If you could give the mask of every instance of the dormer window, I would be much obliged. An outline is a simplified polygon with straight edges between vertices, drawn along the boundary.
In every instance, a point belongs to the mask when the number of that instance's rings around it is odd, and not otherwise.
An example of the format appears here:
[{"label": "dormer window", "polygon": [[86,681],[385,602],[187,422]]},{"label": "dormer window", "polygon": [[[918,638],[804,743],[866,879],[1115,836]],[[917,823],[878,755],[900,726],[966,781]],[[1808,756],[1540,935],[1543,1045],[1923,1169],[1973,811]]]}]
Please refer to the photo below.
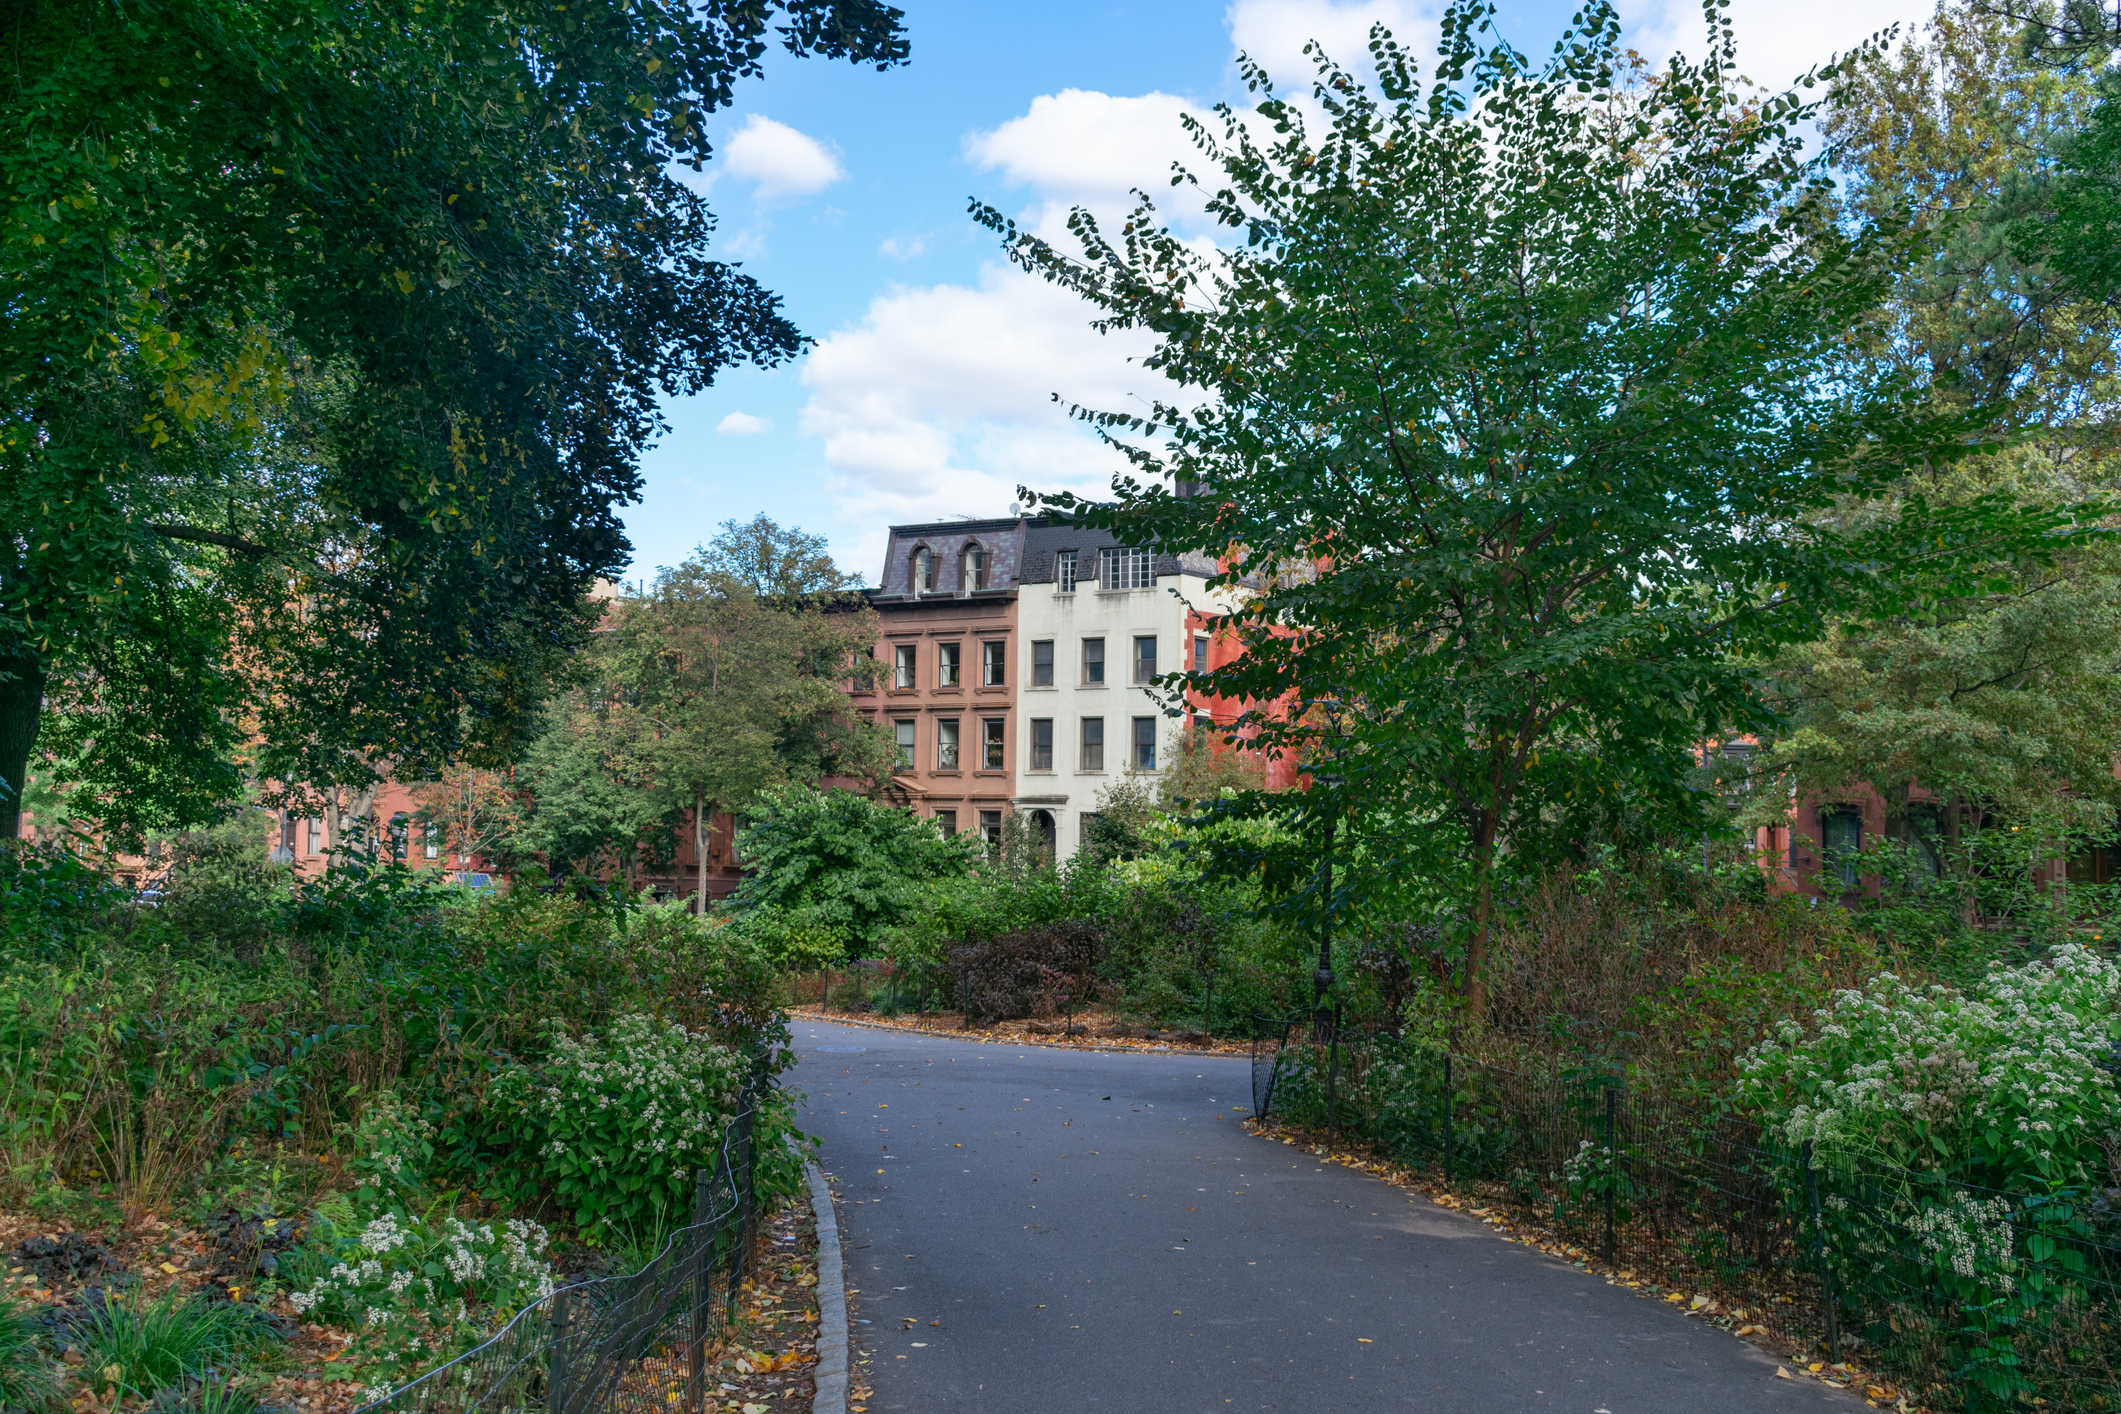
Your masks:
[{"label": "dormer window", "polygon": [[962,553],[962,567],[961,584],[967,590],[980,590],[987,587],[986,572],[986,558],[983,548],[975,543],[966,545]]},{"label": "dormer window", "polygon": [[934,591],[934,560],[931,551],[924,546],[915,550],[912,557],[912,592],[918,594]]}]

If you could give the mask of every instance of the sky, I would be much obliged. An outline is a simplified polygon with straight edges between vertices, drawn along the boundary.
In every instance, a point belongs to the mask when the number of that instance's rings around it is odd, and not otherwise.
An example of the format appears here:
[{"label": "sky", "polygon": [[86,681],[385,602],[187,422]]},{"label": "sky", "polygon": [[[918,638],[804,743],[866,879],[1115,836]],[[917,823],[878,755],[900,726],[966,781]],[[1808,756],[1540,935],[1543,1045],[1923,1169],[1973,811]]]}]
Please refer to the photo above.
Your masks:
[{"label": "sky", "polygon": [[[761,514],[826,537],[842,566],[875,582],[890,523],[1007,514],[1017,488],[1099,490],[1110,480],[1117,458],[1066,417],[1064,403],[1115,409],[1143,405],[1159,381],[1132,362],[1146,346],[1092,332],[1088,306],[1003,262],[996,237],[967,214],[974,198],[1042,231],[1055,229],[1075,204],[1107,217],[1130,206],[1129,188],[1165,191],[1171,162],[1193,156],[1180,119],[1246,98],[1236,56],[1249,53],[1286,89],[1308,80],[1307,39],[1356,61],[1375,21],[1430,55],[1442,5],[1421,0],[1163,0],[1138,4],[903,0],[912,62],[886,73],[776,52],[708,127],[717,152],[694,182],[718,216],[717,251],[771,288],[812,345],[799,359],[772,369],[728,368],[707,392],[666,404],[669,429],[643,460],[644,497],[621,512],[635,550],[629,580],[679,562],[725,522]],[[1778,85],[1894,23],[1909,28],[1929,17],[1934,0],[1728,0],[1745,75]],[[1626,0],[1629,42],[1654,59],[1703,49],[1700,0]],[[1556,0],[1502,0],[1500,32],[1526,54],[1545,55],[1576,7]]]}]

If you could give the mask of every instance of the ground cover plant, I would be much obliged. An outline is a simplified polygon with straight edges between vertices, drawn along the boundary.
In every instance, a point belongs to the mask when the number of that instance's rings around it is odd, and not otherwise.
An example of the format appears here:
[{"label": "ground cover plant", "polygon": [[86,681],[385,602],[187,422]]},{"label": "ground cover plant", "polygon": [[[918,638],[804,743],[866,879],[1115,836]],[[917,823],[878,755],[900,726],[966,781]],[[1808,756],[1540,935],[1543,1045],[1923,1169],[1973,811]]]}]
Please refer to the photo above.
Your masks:
[{"label": "ground cover plant", "polygon": [[[769,969],[742,934],[619,893],[522,887],[507,895],[438,885],[399,867],[349,863],[306,885],[264,859],[263,840],[172,840],[170,872],[152,898],[108,887],[78,860],[45,848],[0,852],[0,889],[30,905],[0,916],[0,1138],[7,1158],[0,1207],[101,1255],[77,1261],[20,1246],[16,1282],[32,1282],[66,1347],[112,1356],[87,1371],[100,1394],[201,1397],[201,1369],[275,1372],[328,1346],[331,1374],[369,1387],[392,1384],[477,1339],[549,1289],[558,1271],[605,1266],[656,1242],[690,1208],[691,1169],[708,1161],[743,1097],[787,1062]],[[798,1172],[781,1154],[793,1110],[779,1098],[759,1108],[760,1187],[768,1203],[796,1191]],[[144,1293],[137,1282],[161,1270],[140,1246],[170,1222],[198,1238],[210,1261],[171,1251],[180,1284]],[[51,1344],[31,1340],[23,1369],[50,1363]],[[271,1353],[297,1325],[308,1355]],[[248,1374],[212,1397],[233,1400],[255,1384]],[[196,1336],[205,1355],[165,1355]]]}]

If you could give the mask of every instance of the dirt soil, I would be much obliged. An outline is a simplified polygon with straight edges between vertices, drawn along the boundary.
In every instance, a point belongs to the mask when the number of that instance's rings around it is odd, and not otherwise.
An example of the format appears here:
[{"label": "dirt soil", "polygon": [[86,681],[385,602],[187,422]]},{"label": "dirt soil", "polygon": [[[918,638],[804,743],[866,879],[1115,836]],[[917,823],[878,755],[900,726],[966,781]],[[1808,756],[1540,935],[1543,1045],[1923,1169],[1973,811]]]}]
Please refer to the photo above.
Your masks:
[{"label": "dirt soil", "polygon": [[902,1013],[891,1017],[870,1011],[825,1010],[813,1004],[789,1008],[791,1016],[808,1020],[949,1035],[951,1039],[1002,1044],[1034,1044],[1076,1049],[1145,1051],[1185,1051],[1240,1055],[1249,1052],[1249,1042],[1215,1038],[1193,1030],[1152,1028],[1129,1024],[1101,1008],[1083,1008],[1071,1022],[1065,1018],[1007,1021],[966,1028],[961,1012]]},{"label": "dirt soil", "polygon": [[763,1250],[754,1279],[745,1284],[742,1320],[710,1376],[716,1381],[705,1407],[737,1414],[787,1414],[808,1409],[814,1390],[813,1372],[819,1316],[817,1304],[817,1256],[815,1223],[806,1206],[790,1205],[780,1209],[763,1223]]},{"label": "dirt soil", "polygon": [[[18,1215],[0,1213],[0,1248],[8,1290],[53,1326],[89,1300],[90,1287],[113,1294],[140,1290],[154,1300],[174,1286],[208,1294],[209,1300],[257,1301],[247,1276],[236,1276],[237,1259],[224,1236],[150,1216],[119,1229],[84,1232]],[[360,1383],[331,1369],[349,1340],[314,1324],[298,1323],[282,1300],[264,1308],[290,1336],[256,1372],[267,1378],[258,1392],[261,1403],[305,1414],[343,1414],[356,1404]],[[118,1407],[77,1379],[61,1391],[71,1408],[84,1414]],[[67,1366],[78,1372],[77,1356]]]}]

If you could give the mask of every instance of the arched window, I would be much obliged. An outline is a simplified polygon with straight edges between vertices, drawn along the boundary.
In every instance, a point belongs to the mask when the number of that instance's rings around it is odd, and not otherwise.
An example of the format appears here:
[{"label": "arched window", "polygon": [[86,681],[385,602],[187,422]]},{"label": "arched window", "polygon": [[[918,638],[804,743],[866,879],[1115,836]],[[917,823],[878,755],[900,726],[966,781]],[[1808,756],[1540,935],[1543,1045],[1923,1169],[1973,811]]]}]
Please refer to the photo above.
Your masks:
[{"label": "arched window", "polygon": [[915,549],[911,558],[911,589],[916,594],[934,591],[934,558],[928,547],[922,546]]},{"label": "arched window", "polygon": [[961,586],[967,590],[979,590],[987,587],[987,566],[984,548],[976,542],[970,542],[963,548],[961,562]]}]

